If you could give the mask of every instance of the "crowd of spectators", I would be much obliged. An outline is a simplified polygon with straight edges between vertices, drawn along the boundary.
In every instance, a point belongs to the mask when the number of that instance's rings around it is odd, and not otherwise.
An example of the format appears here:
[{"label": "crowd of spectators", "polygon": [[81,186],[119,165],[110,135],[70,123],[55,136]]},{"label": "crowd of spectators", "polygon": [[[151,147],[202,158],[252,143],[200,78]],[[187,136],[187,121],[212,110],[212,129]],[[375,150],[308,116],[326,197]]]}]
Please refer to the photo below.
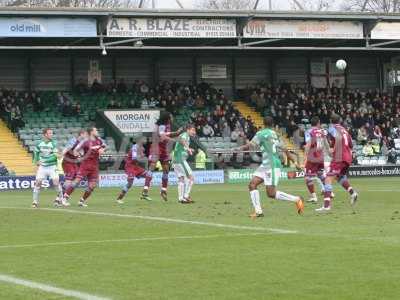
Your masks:
[{"label": "crowd of spectators", "polygon": [[[127,85],[124,79],[120,79],[109,84],[102,85],[95,81],[91,87],[87,87],[82,80],[74,89],[80,93],[107,93],[111,99],[107,107],[109,109],[119,109],[125,107],[118,99],[119,94],[127,94],[131,95],[131,100],[126,105],[127,108],[140,108],[145,109],[158,107],[166,110],[170,112],[174,115],[178,114],[182,107],[195,111],[191,116],[191,122],[196,125],[198,135],[201,137],[230,137],[232,141],[236,141],[241,137],[251,138],[255,134],[256,130],[254,123],[248,115],[245,119],[234,107],[232,101],[226,97],[222,89],[216,89],[212,84],[202,81],[197,85],[190,81],[185,83],[181,83],[176,80],[166,81],[159,82],[152,86],[141,80],[135,80],[131,86]],[[140,106],[137,102],[136,98],[140,98]]]},{"label": "crowd of spectators", "polygon": [[370,90],[363,92],[357,89],[353,90],[343,89],[333,87],[325,89],[306,88],[296,85],[283,84],[275,88],[262,82],[253,87],[249,87],[242,92],[249,103],[260,111],[272,116],[280,127],[286,128],[288,135],[293,138],[294,142],[299,145],[304,144],[304,124],[308,123],[312,116],[319,116],[322,124],[329,124],[331,114],[336,113],[342,116],[345,125],[351,134],[353,139],[359,144],[364,146],[370,155],[372,147],[374,154],[382,152],[381,149],[389,149],[393,147],[393,140],[398,137],[398,126],[400,118],[400,93],[394,96],[389,93],[383,93],[378,90]]},{"label": "crowd of spectators", "polygon": [[41,99],[34,93],[20,93],[16,91],[4,90],[0,90],[0,117],[6,121],[10,126],[13,131],[25,125],[23,118],[23,113],[27,108],[31,108],[32,110],[39,111],[42,107]]}]

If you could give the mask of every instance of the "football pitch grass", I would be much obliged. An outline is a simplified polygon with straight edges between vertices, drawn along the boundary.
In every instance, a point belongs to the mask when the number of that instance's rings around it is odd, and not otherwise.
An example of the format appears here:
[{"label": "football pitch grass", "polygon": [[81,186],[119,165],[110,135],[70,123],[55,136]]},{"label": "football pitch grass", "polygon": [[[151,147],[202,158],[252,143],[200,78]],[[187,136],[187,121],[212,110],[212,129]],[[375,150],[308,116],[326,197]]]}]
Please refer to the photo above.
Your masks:
[{"label": "football pitch grass", "polygon": [[[360,196],[355,215],[350,206],[347,194],[336,185],[332,213],[320,216],[313,211],[322,204],[306,204],[304,216],[297,215],[294,203],[267,200],[264,189],[260,187],[265,213],[264,219],[250,220],[250,202],[246,184],[198,185],[193,188],[194,205],[183,205],[176,202],[176,187],[170,187],[168,203],[161,202],[157,186],[151,191],[152,203],[139,200],[140,188],[131,189],[123,206],[113,203],[119,189],[97,189],[90,200],[88,208],[77,208],[76,203],[81,191],[75,191],[69,209],[56,209],[52,207],[54,192],[50,190],[41,192],[41,209],[29,209],[31,202],[31,192],[0,192],[0,299],[96,299],[95,296],[107,299],[400,299],[400,178],[351,179]],[[279,188],[284,191],[307,196],[303,180],[282,182]]]}]

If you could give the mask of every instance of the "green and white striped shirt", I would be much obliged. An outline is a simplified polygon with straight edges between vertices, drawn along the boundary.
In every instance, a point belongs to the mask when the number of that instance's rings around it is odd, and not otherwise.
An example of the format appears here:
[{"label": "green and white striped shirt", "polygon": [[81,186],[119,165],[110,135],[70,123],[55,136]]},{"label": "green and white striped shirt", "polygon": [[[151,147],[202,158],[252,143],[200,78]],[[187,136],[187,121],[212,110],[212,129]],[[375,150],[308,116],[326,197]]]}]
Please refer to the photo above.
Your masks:
[{"label": "green and white striped shirt", "polygon": [[185,133],[180,134],[178,140],[175,145],[173,158],[173,162],[176,163],[182,163],[187,159],[188,155],[187,151],[185,147],[182,143],[182,142],[189,146],[190,142],[190,137],[188,133],[187,132],[183,132]]},{"label": "green and white striped shirt", "polygon": [[35,164],[39,161],[41,166],[50,166],[57,165],[57,152],[58,154],[57,146],[56,142],[53,140],[48,140],[40,139],[42,140],[38,141],[36,145],[35,144],[34,156],[33,160]]}]

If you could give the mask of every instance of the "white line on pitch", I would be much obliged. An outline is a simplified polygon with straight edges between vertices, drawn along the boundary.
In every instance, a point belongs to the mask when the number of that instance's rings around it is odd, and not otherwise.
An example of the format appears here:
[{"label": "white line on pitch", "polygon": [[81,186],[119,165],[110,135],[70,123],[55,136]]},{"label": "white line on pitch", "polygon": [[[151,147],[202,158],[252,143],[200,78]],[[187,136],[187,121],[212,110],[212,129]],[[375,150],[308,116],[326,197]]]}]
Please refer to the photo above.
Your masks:
[{"label": "white line on pitch", "polygon": [[[215,223],[202,221],[194,221],[178,219],[170,218],[148,216],[138,215],[122,214],[103,212],[99,212],[79,210],[63,209],[41,208],[40,210],[57,212],[89,215],[104,216],[126,218],[130,218],[156,221],[172,223],[179,223],[215,227],[242,230],[261,231],[268,232],[284,234],[293,234],[299,231],[274,228],[264,227],[234,225],[228,224]],[[0,209],[11,209],[28,210],[32,210],[31,208],[11,207],[0,207]]]},{"label": "white line on pitch", "polygon": [[57,294],[68,297],[72,297],[83,300],[110,300],[110,298],[101,297],[73,290],[69,290],[49,285],[36,282],[18,278],[4,274],[0,274],[0,281],[17,285],[23,286],[34,289],[43,291],[45,292]]},{"label": "white line on pitch", "polygon": [[46,243],[27,244],[7,245],[0,245],[0,249],[22,248],[53,246],[78,245],[83,244],[95,244],[112,243],[131,242],[148,241],[171,240],[201,239],[208,239],[217,238],[232,237],[253,236],[265,234],[260,232],[261,233],[234,234],[214,235],[203,235],[183,236],[161,237],[155,237],[123,239],[98,240],[80,241],[69,241]]}]

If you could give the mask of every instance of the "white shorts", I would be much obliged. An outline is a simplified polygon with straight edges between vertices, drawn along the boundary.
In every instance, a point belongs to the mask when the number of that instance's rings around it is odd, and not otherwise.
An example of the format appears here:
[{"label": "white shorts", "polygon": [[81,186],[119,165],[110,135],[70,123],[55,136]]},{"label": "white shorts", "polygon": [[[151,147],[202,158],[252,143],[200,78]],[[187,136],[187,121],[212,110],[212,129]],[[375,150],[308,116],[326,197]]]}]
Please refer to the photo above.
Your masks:
[{"label": "white shorts", "polygon": [[325,177],[328,172],[330,168],[331,162],[332,161],[325,161],[324,164],[324,173]]},{"label": "white shorts", "polygon": [[191,176],[192,176],[192,171],[189,165],[186,161],[181,162],[183,163],[175,163],[175,161],[172,165],[177,178],[183,177],[188,178]]},{"label": "white shorts", "polygon": [[256,170],[253,175],[254,176],[258,177],[264,180],[265,187],[266,186],[278,186],[279,181],[281,173],[281,172],[280,168],[268,168],[263,166],[259,166]]},{"label": "white shorts", "polygon": [[59,176],[57,170],[57,166],[55,165],[51,165],[53,166],[39,166],[37,170],[36,176],[36,180],[43,180],[49,178],[53,180],[55,179],[59,179]]}]

